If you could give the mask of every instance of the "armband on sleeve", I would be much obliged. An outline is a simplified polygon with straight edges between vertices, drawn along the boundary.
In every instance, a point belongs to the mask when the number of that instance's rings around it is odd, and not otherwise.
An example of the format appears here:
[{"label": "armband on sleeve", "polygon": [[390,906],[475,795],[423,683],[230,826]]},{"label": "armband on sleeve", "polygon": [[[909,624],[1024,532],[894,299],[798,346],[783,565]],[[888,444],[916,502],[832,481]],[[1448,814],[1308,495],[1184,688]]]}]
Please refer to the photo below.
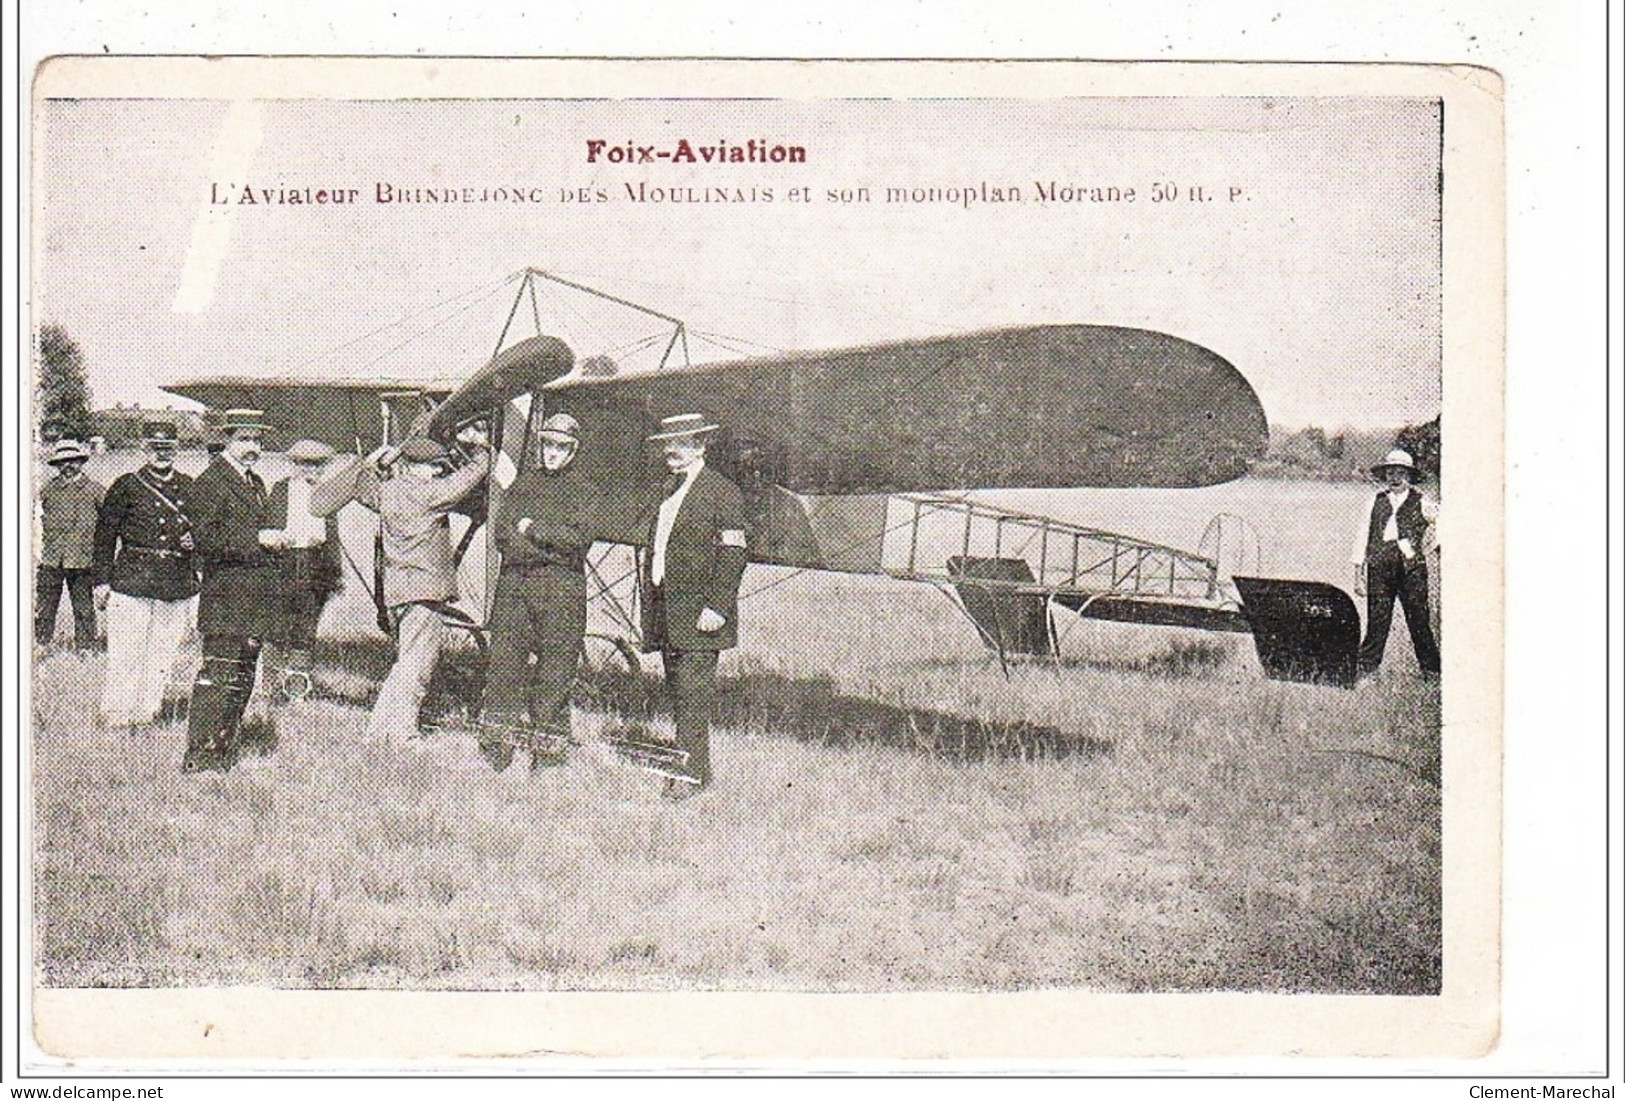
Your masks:
[{"label": "armband on sleeve", "polygon": [[718,541],[721,546],[737,548],[742,550],[746,548],[746,540],[745,531],[738,529],[725,529],[719,532]]}]

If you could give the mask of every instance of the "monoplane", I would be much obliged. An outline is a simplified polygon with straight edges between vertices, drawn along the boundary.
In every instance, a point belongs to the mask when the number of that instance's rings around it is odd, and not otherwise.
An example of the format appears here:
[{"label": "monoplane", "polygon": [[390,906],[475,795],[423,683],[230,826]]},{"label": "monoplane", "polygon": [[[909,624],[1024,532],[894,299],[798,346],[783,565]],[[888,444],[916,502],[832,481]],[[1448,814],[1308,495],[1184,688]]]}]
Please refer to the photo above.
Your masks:
[{"label": "monoplane", "polygon": [[[707,456],[745,492],[752,563],[880,576],[930,584],[948,594],[999,661],[1058,657],[1061,616],[1250,634],[1268,677],[1349,687],[1354,683],[1360,620],[1346,592],[1325,583],[1254,576],[1235,569],[1225,545],[1250,534],[1218,518],[1196,552],[992,504],[977,491],[1095,487],[1195,488],[1238,479],[1266,452],[1269,430],[1259,397],[1237,368],[1208,348],[1162,332],[1104,325],[1054,324],[693,365],[689,358],[689,330],[681,320],[542,270],[525,269],[491,358],[459,385],[218,378],[175,383],[166,389],[211,407],[258,407],[289,436],[310,436],[356,453],[421,432],[452,446],[461,427],[484,421],[498,454],[486,491],[467,502],[459,555],[484,555],[484,576],[493,579],[500,562],[477,533],[521,468],[535,461],[536,435],[544,417],[563,410],[578,418],[587,441],[576,461],[610,493],[588,570],[616,628],[612,639],[633,662],[639,646],[636,590],[606,567],[614,548],[644,546],[663,470],[644,439],[664,415],[697,410],[721,425]],[[636,342],[648,361],[634,366],[604,353],[585,354],[543,328],[539,294],[561,288],[648,320],[655,330]],[[480,599],[456,621],[482,642],[487,605]],[[376,603],[382,596],[375,576],[355,571]],[[522,312],[534,321],[529,336],[515,332]]]}]

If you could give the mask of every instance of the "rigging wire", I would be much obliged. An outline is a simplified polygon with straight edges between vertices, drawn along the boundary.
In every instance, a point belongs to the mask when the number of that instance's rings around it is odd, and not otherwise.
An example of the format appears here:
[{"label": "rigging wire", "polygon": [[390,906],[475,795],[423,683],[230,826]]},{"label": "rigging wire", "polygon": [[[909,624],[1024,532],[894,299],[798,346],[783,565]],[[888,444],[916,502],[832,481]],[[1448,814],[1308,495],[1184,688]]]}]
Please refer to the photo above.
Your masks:
[{"label": "rigging wire", "polygon": [[[855,540],[838,548],[828,557],[835,558],[873,542],[879,542],[884,553],[884,541],[888,535],[913,525],[916,521],[914,516],[910,514],[896,524],[883,528],[878,537],[868,536]],[[786,575],[741,595],[737,598],[741,603],[790,581],[806,573],[827,570],[826,566],[802,566],[791,568],[791,572]]]},{"label": "rigging wire", "polygon": [[605,349],[601,354],[614,358],[626,354],[633,354],[654,346],[663,341],[669,339],[666,333],[658,332],[621,345]]},{"label": "rigging wire", "polygon": [[790,350],[779,346],[771,345],[732,335],[690,329],[689,333],[700,341],[720,348],[727,352],[737,355],[749,355],[753,350],[764,352],[783,354]]},{"label": "rigging wire", "polygon": [[517,278],[517,274],[506,277],[500,282],[473,288],[426,306],[318,353],[318,358],[328,358],[348,348],[377,336],[389,330],[403,325],[419,317],[468,297],[477,295],[483,298],[509,285]]},{"label": "rigging wire", "polygon": [[409,335],[403,340],[386,349],[382,353],[362,364],[364,368],[373,366],[431,333],[457,320],[483,304],[503,288],[499,285],[489,289],[483,297],[469,303],[449,316]]},{"label": "rigging wire", "polygon": [[[875,320],[885,321],[899,319],[915,322],[942,333],[959,332],[959,327],[950,322],[925,318],[896,311],[884,312],[865,308],[862,304],[837,304],[768,295],[732,291],[727,294],[729,301],[740,300],[787,306],[819,312],[848,314],[856,310]],[[617,282],[637,285],[662,290],[675,290],[693,294],[692,284],[678,284],[621,275],[616,275]],[[589,283],[596,275],[562,272],[558,274]]]}]

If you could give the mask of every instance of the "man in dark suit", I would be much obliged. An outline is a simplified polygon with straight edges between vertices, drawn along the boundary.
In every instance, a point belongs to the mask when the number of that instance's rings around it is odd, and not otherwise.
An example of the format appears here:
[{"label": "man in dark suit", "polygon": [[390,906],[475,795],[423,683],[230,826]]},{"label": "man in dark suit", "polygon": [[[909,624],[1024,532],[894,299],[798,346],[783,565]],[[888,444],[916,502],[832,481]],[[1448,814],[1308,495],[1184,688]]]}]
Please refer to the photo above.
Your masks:
[{"label": "man in dark suit", "polygon": [[601,506],[601,491],[574,461],[581,444],[581,425],[567,412],[549,416],[539,429],[540,465],[521,471],[502,497],[488,530],[502,557],[489,623],[490,646],[481,720],[481,752],[498,772],[511,763],[516,742],[531,747],[531,769],[564,763],[565,746],[571,741],[571,696],[584,639],[587,606],[586,560],[593,543],[593,525]]},{"label": "man in dark suit", "polygon": [[195,682],[189,710],[189,739],[181,771],[229,770],[245,748],[268,750],[274,743],[274,731],[267,729],[252,746],[245,745],[240,726],[254,687],[263,640],[273,636],[282,617],[281,577],[275,554],[286,546],[286,534],[269,520],[266,486],[253,468],[261,456],[263,435],[268,429],[259,410],[227,410],[221,429],[227,440],[224,449],[194,481],[190,503],[197,559],[202,575],[198,625],[204,660]]},{"label": "man in dark suit", "polygon": [[271,487],[268,505],[268,524],[285,535],[285,546],[277,555],[282,577],[284,619],[274,638],[285,662],[277,689],[278,700],[302,699],[312,688],[313,650],[319,621],[328,599],[342,587],[341,551],[336,514],[318,518],[311,509],[314,490],[335,450],[321,441],[300,439],[286,453],[295,466],[295,474]]},{"label": "man in dark suit", "polygon": [[651,525],[647,549],[639,561],[645,650],[661,652],[668,687],[672,695],[677,745],[687,756],[679,777],[668,780],[663,794],[671,800],[687,799],[710,785],[709,728],[719,653],[737,645],[738,590],[746,560],[744,505],[738,487],[705,464],[706,438],[718,428],[696,413],[666,417],[650,440],[662,444],[670,478]]},{"label": "man in dark suit", "polygon": [[198,586],[193,557],[195,541],[189,507],[192,479],[173,468],[179,440],[174,425],[156,422],[145,429],[146,465],[115,480],[103,498],[96,529],[96,603],[106,609],[108,657],[101,707],[102,720],[108,728],[137,728],[157,720],[179,647],[191,618]]}]

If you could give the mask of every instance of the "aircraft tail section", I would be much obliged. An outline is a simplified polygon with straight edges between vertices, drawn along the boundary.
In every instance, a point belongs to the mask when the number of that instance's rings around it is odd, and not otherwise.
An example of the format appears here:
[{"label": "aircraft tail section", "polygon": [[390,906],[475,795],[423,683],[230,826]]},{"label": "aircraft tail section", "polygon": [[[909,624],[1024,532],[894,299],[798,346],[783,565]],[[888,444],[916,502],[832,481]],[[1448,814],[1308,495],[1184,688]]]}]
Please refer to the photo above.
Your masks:
[{"label": "aircraft tail section", "polygon": [[[1103,598],[1082,602],[1075,593],[1057,596],[1055,602],[1084,616],[1144,624],[1251,633],[1261,665],[1271,679],[1352,688],[1357,680],[1357,656],[1362,626],[1352,598],[1335,586],[1318,582],[1237,576],[1234,581],[1243,601],[1241,613],[1163,601]],[[989,649],[1002,656],[1054,657],[1057,649],[1050,625],[1047,596],[1033,587],[1033,571],[1024,559],[1009,557],[953,557],[947,563],[954,590],[967,617],[973,622]]]},{"label": "aircraft tail section", "polygon": [[1251,625],[1258,656],[1267,676],[1275,679],[1352,688],[1357,678],[1357,659],[1361,629],[1358,613],[1351,598],[1337,586],[1316,582],[1237,576],[1233,580],[1241,596],[1245,615]]}]

